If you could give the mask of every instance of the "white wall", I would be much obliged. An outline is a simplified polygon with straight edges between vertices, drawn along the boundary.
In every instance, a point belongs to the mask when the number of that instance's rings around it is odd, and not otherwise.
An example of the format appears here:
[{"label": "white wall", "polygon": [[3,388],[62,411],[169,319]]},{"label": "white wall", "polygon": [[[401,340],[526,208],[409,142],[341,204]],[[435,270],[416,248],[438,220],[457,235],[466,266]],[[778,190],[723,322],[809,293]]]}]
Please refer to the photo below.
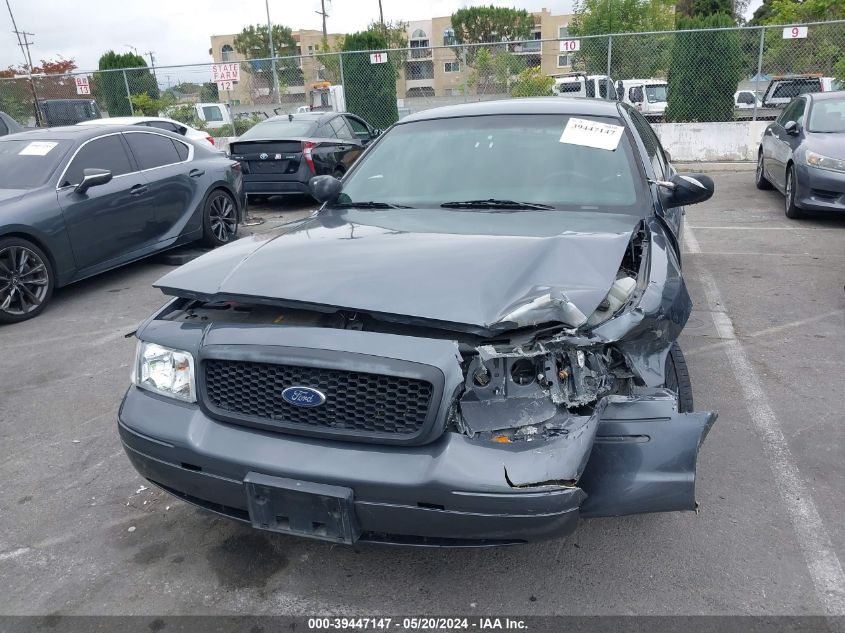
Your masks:
[{"label": "white wall", "polygon": [[660,123],[652,125],[665,149],[669,151],[673,162],[714,162],[737,161],[756,161],[759,142],[769,121],[744,121],[740,122],[705,123]]}]

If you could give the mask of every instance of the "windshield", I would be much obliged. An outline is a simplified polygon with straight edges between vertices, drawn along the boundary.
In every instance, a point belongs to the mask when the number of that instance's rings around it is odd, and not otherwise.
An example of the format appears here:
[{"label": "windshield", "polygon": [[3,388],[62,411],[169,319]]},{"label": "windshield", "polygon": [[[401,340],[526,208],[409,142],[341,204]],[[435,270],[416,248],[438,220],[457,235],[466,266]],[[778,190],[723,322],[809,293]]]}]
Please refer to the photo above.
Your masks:
[{"label": "windshield", "polygon": [[294,118],[293,120],[284,119],[276,120],[269,120],[259,123],[240,136],[239,140],[262,139],[277,139],[296,138],[313,136],[316,127],[316,122],[313,118],[303,119],[298,119]]},{"label": "windshield", "polygon": [[0,140],[0,189],[30,189],[41,185],[46,181],[60,161],[70,144],[68,140],[49,140],[40,138],[36,141],[31,139],[17,139]]},{"label": "windshield", "polygon": [[[376,202],[415,207],[432,207],[466,201],[510,201],[575,210],[597,210],[640,214],[645,194],[643,179],[636,165],[628,138],[622,131],[615,150],[600,149],[561,140],[570,115],[496,115],[420,121],[396,126],[386,133],[345,178],[339,203]],[[619,119],[583,116],[578,119],[619,127]],[[499,210],[508,209],[512,212],[515,205],[499,205]]]},{"label": "windshield", "polygon": [[811,132],[821,132],[825,133],[840,132],[845,132],[845,99],[818,100],[813,104],[807,129]]},{"label": "windshield", "polygon": [[647,99],[650,103],[661,102],[667,102],[667,84],[662,84],[660,85],[654,85],[646,86],[645,89]]}]

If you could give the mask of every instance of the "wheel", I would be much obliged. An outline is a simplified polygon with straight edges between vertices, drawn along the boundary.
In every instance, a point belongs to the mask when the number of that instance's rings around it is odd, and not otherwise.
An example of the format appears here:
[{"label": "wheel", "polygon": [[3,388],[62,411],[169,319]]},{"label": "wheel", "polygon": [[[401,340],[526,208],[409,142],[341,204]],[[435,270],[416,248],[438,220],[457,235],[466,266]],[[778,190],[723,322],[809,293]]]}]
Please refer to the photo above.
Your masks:
[{"label": "wheel", "polygon": [[806,214],[796,206],[795,197],[795,184],[794,167],[790,164],[787,168],[785,183],[785,215],[792,219],[796,219],[803,218]]},{"label": "wheel", "polygon": [[687,365],[679,344],[675,341],[671,347],[666,361],[665,376],[666,374],[665,387],[677,393],[679,413],[693,412],[693,397],[692,386]]},{"label": "wheel", "polygon": [[0,323],[15,323],[35,317],[42,312],[52,295],[54,284],[54,274],[49,259],[39,247],[24,239],[13,237],[0,239]]},{"label": "wheel", "polygon": [[208,246],[215,247],[223,245],[234,240],[237,234],[238,226],[237,210],[233,199],[229,194],[221,190],[215,190],[207,199],[203,213],[203,242]]},{"label": "wheel", "polygon": [[771,183],[765,178],[764,171],[764,160],[762,150],[759,154],[756,168],[755,181],[756,187],[761,190],[771,190],[773,187]]}]

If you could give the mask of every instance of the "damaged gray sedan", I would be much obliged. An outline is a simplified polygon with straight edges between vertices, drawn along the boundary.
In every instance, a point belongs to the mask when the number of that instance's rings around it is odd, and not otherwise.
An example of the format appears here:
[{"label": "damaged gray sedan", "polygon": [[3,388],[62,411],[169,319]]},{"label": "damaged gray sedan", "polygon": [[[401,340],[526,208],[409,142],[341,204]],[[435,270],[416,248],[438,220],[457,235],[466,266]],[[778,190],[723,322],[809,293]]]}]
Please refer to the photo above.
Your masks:
[{"label": "damaged gray sedan", "polygon": [[329,175],[312,179],[311,192],[325,204],[314,215],[272,233],[242,239],[171,272],[155,284],[173,299],[139,328],[133,380],[119,411],[119,431],[129,459],[146,479],[186,501],[267,530],[343,543],[360,540],[427,545],[493,545],[525,542],[570,534],[581,517],[693,510],[697,453],[717,414],[694,411],[688,371],[676,340],[690,315],[691,302],[681,274],[679,238],[684,206],[710,198],[714,185],[707,176],[675,173],[649,125],[637,111],[616,102],[554,98],[477,103],[431,110],[404,118],[375,142],[340,182]]}]

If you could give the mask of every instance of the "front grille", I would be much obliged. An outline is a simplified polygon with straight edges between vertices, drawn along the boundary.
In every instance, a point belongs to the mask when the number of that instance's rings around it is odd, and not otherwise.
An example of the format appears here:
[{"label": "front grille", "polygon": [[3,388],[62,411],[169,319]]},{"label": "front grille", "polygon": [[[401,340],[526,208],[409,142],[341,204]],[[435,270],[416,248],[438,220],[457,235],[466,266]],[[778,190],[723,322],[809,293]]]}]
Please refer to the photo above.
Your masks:
[{"label": "front grille", "polygon": [[[205,395],[208,405],[221,412],[272,423],[282,428],[291,427],[302,430],[346,432],[351,435],[384,435],[411,437],[420,433],[424,428],[431,404],[433,388],[430,382],[414,378],[321,368],[207,358],[204,362],[205,374]],[[292,386],[302,386],[320,390],[326,397],[325,403],[319,406],[305,408],[292,405],[281,399],[282,390]]]}]

